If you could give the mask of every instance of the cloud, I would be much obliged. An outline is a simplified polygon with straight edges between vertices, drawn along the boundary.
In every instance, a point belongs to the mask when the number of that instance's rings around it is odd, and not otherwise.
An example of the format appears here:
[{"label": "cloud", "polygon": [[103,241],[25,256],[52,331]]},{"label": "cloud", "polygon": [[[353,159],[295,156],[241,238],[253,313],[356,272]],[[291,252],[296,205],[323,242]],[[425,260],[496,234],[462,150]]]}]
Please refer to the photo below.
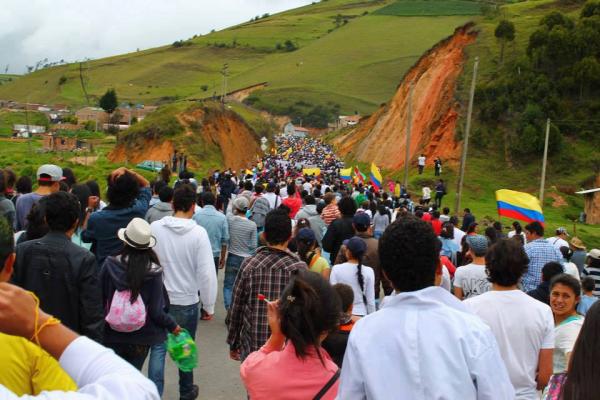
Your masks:
[{"label": "cloud", "polygon": [[9,64],[9,72],[22,73],[26,71],[26,65],[32,65],[46,57],[50,61],[73,61],[87,58],[97,58],[169,44],[176,40],[189,38],[195,34],[204,34],[213,29],[221,29],[248,20],[253,16],[277,12],[311,3],[311,0],[121,0],[93,1],[89,0],[2,0],[2,11],[0,15],[0,72],[4,72],[5,66]]}]

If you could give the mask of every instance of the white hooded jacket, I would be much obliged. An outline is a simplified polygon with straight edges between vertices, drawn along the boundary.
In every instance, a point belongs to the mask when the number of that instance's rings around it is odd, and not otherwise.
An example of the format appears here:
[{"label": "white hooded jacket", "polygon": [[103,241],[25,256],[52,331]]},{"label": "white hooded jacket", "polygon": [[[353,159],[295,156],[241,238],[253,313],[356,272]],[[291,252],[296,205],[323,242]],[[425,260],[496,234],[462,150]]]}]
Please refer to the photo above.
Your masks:
[{"label": "white hooded jacket", "polygon": [[203,309],[213,315],[217,292],[217,277],[209,238],[205,229],[197,224],[194,220],[167,216],[151,224],[152,232],[157,242],[154,249],[164,270],[165,286],[167,290],[171,304],[184,306],[195,304],[201,301]]}]

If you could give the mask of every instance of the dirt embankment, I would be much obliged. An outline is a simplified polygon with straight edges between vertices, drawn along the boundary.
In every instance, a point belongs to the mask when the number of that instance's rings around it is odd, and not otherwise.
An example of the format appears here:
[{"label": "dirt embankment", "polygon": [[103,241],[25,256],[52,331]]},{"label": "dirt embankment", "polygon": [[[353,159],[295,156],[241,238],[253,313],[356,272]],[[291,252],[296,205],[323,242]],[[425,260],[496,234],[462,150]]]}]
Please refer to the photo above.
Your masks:
[{"label": "dirt embankment", "polygon": [[409,96],[410,82],[414,82],[412,109],[413,116],[410,145],[410,159],[412,163],[420,153],[424,153],[429,159],[438,156],[445,162],[457,162],[460,154],[460,143],[456,142],[454,133],[458,117],[457,109],[458,105],[454,96],[457,79],[462,71],[464,63],[464,48],[475,40],[476,33],[471,32],[472,23],[457,29],[453,35],[438,44],[424,55],[407,73],[392,100],[351,131],[334,139],[333,144],[342,156],[352,154],[358,161],[373,162],[386,169],[397,169],[404,166],[406,147],[407,104]]},{"label": "dirt embankment", "polygon": [[138,163],[144,160],[165,161],[170,160],[175,150],[185,153],[188,159],[188,167],[192,170],[206,166],[206,160],[215,161],[218,157],[224,161],[218,168],[226,168],[230,167],[234,169],[246,168],[256,161],[256,156],[260,151],[257,135],[252,130],[238,115],[219,106],[212,105],[194,107],[176,116],[178,122],[183,128],[183,133],[167,138],[146,137],[139,135],[134,138],[129,137],[126,141],[120,141],[109,155],[109,159],[114,162],[123,162]]}]

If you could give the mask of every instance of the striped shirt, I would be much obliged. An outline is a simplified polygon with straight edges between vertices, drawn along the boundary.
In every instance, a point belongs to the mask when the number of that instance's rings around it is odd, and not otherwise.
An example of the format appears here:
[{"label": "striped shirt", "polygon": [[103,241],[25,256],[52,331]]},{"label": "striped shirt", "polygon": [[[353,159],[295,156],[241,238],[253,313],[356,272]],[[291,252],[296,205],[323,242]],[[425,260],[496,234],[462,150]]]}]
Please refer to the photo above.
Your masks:
[{"label": "striped shirt", "polygon": [[594,296],[599,297],[600,297],[600,268],[596,267],[585,266],[582,273],[583,277],[591,277],[595,282],[595,288],[593,291]]},{"label": "striped shirt", "polygon": [[563,258],[561,253],[554,246],[544,239],[540,238],[532,241],[525,245],[524,249],[529,259],[528,269],[522,280],[522,290],[527,292],[536,288],[541,283],[542,271],[543,266],[549,262],[561,262]]},{"label": "striped shirt", "polygon": [[229,245],[228,252],[241,257],[248,257],[255,253],[257,246],[257,227],[254,222],[238,215],[229,214],[227,217],[229,232]]},{"label": "striped shirt", "polygon": [[341,214],[336,204],[330,204],[326,206],[322,209],[321,217],[327,226],[328,225],[336,219],[341,217]]}]

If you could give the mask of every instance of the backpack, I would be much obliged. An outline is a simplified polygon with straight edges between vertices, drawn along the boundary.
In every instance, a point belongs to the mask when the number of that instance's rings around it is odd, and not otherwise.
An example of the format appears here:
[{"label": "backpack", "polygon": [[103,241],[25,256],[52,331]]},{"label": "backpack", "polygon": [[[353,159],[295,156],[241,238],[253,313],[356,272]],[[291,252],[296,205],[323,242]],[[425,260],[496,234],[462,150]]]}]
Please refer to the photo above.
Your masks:
[{"label": "backpack", "polygon": [[254,221],[259,228],[263,227],[265,223],[266,216],[270,210],[270,205],[267,199],[263,197],[258,197],[254,202],[250,210],[251,214],[251,220]]},{"label": "backpack", "polygon": [[114,331],[126,333],[137,331],[145,325],[147,316],[146,313],[146,307],[140,295],[139,294],[133,303],[130,301],[131,297],[131,290],[125,290],[121,291],[115,291],[113,296],[108,314],[106,315],[105,320]]}]

